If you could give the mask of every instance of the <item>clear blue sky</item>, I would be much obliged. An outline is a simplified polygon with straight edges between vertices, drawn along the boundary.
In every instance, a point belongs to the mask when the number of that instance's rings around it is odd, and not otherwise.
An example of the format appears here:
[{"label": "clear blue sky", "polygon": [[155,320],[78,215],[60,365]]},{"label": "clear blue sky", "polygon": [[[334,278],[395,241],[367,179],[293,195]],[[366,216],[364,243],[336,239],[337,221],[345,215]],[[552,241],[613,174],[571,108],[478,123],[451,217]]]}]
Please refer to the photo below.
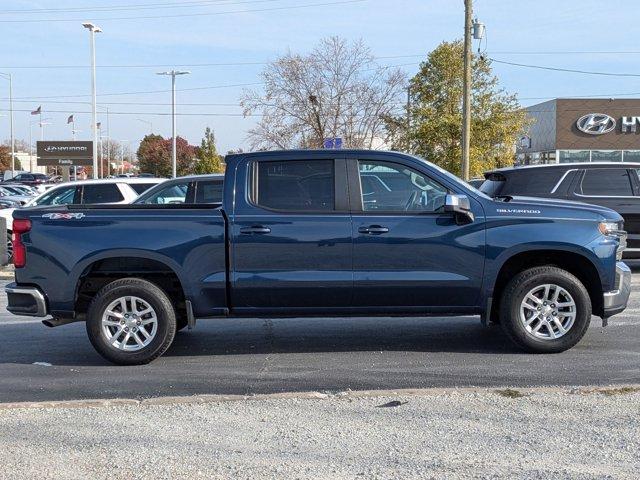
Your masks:
[{"label": "clear blue sky", "polygon": [[[109,103],[111,138],[132,141],[133,148],[150,127],[137,118],[152,122],[155,133],[170,136],[170,117],[151,114],[170,112],[170,92],[103,96],[112,93],[169,90],[170,79],[153,74],[166,67],[114,68],[100,66],[245,62],[268,62],[288,50],[305,53],[323,37],[336,35],[349,39],[363,39],[377,56],[425,55],[440,42],[463,36],[463,0],[376,0],[320,6],[341,0],[234,0],[188,1],[168,0],[3,1],[0,13],[0,71],[14,74],[16,138],[28,140],[30,112],[41,104],[45,115],[53,120],[45,135],[48,139],[67,139],[72,135],[65,119],[74,113],[80,138],[90,138],[90,114],[90,103],[89,39],[81,21],[93,21],[105,31],[97,36],[99,104]],[[475,13],[487,26],[487,52],[495,58],[512,62],[607,72],[640,73],[640,6],[633,2],[618,0],[531,1],[475,0]],[[523,106],[558,96],[621,96],[635,93],[640,98],[640,77],[610,77],[564,73],[494,64],[494,69],[506,90],[517,93]],[[246,147],[245,136],[253,121],[250,117],[197,115],[178,117],[178,133],[193,143],[199,143],[206,125],[214,128],[220,151]],[[257,83],[262,65],[187,67],[193,74],[178,79],[178,89]],[[238,100],[243,87],[197,89],[178,93],[180,113],[239,114]],[[401,64],[412,75],[421,57],[379,60],[386,65]],[[0,81],[0,114],[7,114],[6,82]],[[9,138],[8,116],[0,116],[0,138]],[[65,8],[97,10],[29,13],[25,10]],[[532,52],[637,52],[633,53],[542,54]],[[82,68],[16,68],[57,65],[87,65]],[[115,17],[162,17],[141,19],[107,19]],[[152,103],[158,105],[127,105],[122,102]],[[307,8],[272,9],[316,4]],[[14,20],[40,20],[32,23],[19,23]],[[122,116],[115,112],[139,112]],[[168,15],[188,15],[173,19]],[[135,10],[120,9],[135,6]]]}]

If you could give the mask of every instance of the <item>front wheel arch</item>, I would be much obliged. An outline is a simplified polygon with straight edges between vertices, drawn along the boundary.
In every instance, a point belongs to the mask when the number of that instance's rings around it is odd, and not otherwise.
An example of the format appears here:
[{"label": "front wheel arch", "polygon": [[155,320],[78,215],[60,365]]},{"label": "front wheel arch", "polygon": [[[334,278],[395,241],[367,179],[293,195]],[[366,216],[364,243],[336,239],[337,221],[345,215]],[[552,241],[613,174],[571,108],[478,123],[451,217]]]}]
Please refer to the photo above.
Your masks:
[{"label": "front wheel arch", "polygon": [[542,266],[554,266],[567,271],[578,278],[589,294],[593,314],[599,316],[604,314],[603,292],[602,283],[597,268],[589,258],[575,252],[560,250],[545,250],[539,249],[520,252],[508,258],[501,266],[496,278],[491,297],[493,299],[489,316],[489,320],[494,323],[499,323],[500,302],[504,289],[511,278],[521,272],[530,268]]}]

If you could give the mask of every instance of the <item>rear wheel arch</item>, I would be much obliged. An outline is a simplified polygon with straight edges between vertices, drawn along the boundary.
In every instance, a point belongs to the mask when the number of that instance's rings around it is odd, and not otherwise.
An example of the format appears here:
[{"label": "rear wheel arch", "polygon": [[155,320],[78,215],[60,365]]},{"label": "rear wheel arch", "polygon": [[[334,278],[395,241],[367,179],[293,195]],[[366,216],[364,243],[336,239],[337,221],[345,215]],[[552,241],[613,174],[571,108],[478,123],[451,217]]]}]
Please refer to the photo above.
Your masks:
[{"label": "rear wheel arch", "polygon": [[76,281],[75,286],[74,309],[77,315],[86,314],[94,295],[107,284],[123,278],[138,278],[149,281],[164,291],[174,304],[179,319],[186,318],[186,297],[185,284],[174,268],[164,261],[146,256],[105,256],[94,260],[83,268]]},{"label": "rear wheel arch", "polygon": [[536,267],[545,266],[553,266],[567,271],[579,279],[589,293],[593,314],[600,317],[604,312],[602,282],[597,268],[591,260],[584,255],[572,251],[556,249],[535,249],[516,253],[503,262],[495,278],[495,282],[493,286],[491,310],[489,318],[492,322],[498,322],[501,300],[504,289],[512,277],[525,270]]}]

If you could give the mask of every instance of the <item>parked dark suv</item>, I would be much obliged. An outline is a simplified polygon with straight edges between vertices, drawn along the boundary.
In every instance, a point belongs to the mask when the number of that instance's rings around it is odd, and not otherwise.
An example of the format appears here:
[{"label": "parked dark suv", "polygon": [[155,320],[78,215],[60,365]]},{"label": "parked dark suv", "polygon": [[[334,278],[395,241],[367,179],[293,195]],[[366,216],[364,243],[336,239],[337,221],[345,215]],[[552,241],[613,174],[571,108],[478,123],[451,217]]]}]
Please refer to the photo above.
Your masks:
[{"label": "parked dark suv", "polygon": [[628,234],[628,246],[624,253],[625,259],[640,259],[640,163],[600,162],[594,163],[572,163],[505,168],[486,172],[484,181],[480,188],[483,193],[493,197],[523,196],[565,199],[609,207],[623,216]]}]

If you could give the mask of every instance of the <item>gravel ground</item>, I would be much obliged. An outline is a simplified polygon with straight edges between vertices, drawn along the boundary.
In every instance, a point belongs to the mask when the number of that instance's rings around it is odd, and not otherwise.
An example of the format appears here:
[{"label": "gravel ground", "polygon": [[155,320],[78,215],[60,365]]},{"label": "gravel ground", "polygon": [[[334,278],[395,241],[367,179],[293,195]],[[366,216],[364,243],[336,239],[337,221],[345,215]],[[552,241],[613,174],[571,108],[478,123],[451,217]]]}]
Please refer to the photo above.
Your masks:
[{"label": "gravel ground", "polygon": [[[361,394],[330,395],[323,399],[295,398],[261,399],[193,404],[150,404],[65,408],[0,408],[0,479],[47,479],[238,478],[242,479],[345,478],[557,478],[637,478],[640,465],[640,393],[639,389],[587,392],[575,390],[486,391],[426,391],[410,395],[368,397]],[[407,402],[398,406],[380,407],[392,401]]]}]

